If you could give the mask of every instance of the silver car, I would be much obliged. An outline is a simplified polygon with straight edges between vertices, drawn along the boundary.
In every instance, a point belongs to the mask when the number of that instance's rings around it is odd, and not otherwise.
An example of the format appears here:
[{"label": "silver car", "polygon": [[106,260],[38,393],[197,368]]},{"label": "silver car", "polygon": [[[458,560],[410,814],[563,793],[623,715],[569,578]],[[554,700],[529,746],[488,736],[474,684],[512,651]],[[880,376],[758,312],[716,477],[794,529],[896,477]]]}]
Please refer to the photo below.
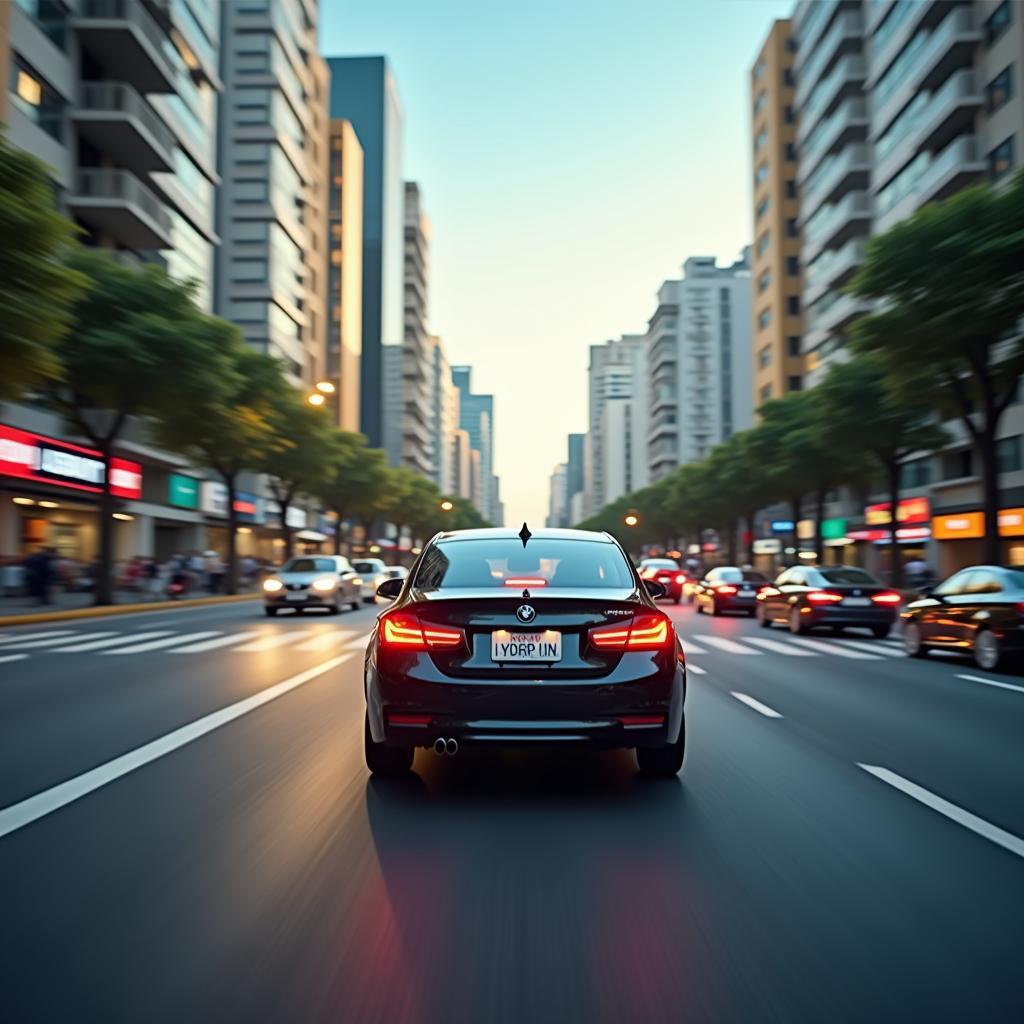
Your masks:
[{"label": "silver car", "polygon": [[338,614],[344,607],[359,608],[363,589],[363,580],[344,556],[324,555],[312,555],[292,558],[278,571],[263,581],[263,591],[266,615],[274,617],[281,608],[293,608],[298,614],[308,608],[326,608],[330,614]]},{"label": "silver car", "polygon": [[375,603],[377,587],[387,578],[385,564],[381,558],[361,558],[353,561],[352,566],[362,578],[362,600],[369,604]]}]

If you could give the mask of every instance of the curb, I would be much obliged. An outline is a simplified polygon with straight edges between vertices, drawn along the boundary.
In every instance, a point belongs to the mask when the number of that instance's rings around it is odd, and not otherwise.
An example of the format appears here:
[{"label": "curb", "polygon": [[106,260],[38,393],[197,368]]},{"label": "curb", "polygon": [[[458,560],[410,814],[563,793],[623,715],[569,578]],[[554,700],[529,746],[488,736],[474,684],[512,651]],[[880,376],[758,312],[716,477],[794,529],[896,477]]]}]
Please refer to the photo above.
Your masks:
[{"label": "curb", "polygon": [[257,592],[248,594],[215,596],[168,601],[116,605],[96,606],[67,610],[0,616],[0,627],[22,624],[34,624],[66,621],[79,619],[98,618],[124,614],[178,610],[184,608],[223,604],[257,599],[262,595]]}]

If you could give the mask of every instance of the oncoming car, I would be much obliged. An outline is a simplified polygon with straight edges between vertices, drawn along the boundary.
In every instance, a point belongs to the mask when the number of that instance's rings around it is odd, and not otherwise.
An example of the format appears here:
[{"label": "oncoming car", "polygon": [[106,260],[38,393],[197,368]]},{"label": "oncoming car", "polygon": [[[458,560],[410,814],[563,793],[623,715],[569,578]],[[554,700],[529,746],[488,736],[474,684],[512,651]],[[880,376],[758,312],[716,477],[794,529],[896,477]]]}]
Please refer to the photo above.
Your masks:
[{"label": "oncoming car", "polygon": [[550,528],[531,534],[525,527],[518,534],[510,529],[468,530],[439,534],[425,547],[407,581],[387,581],[378,596],[397,599],[378,619],[368,646],[365,664],[366,715],[365,750],[367,767],[375,774],[394,775],[409,771],[417,746],[454,754],[464,744],[493,745],[561,744],[635,749],[642,774],[669,778],[681,769],[684,751],[685,662],[670,618],[653,603],[662,588],[656,582],[644,583],[618,543],[607,534]]},{"label": "oncoming car", "polygon": [[378,558],[364,558],[353,561],[353,568],[362,578],[362,588],[361,595],[364,602],[370,604],[374,603],[377,589],[387,577],[385,573],[386,567],[382,559]]},{"label": "oncoming car", "polygon": [[329,612],[337,614],[346,606],[355,609],[359,608],[363,582],[344,556],[315,555],[292,558],[275,573],[263,581],[265,614],[272,617],[283,608],[291,608],[298,612],[311,608],[326,608]]}]

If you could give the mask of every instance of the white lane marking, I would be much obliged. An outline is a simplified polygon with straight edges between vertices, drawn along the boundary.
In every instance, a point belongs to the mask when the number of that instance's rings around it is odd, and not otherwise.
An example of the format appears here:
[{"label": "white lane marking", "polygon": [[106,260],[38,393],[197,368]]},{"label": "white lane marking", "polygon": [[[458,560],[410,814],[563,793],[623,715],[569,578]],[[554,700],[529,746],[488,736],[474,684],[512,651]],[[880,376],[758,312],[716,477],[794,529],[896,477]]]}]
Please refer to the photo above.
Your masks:
[{"label": "white lane marking", "polygon": [[129,641],[138,642],[148,639],[170,635],[170,631],[163,630],[137,633],[129,636],[122,634],[116,634],[105,639],[80,643],[75,643],[70,646],[57,648],[60,651],[66,653],[75,653],[95,650]]},{"label": "white lane marking", "polygon": [[0,644],[7,645],[19,645],[25,641],[62,636],[69,637],[79,631],[67,630],[60,630],[22,634],[11,634],[0,637]]},{"label": "white lane marking", "polygon": [[105,650],[100,653],[106,655],[121,655],[141,653],[168,647],[179,643],[193,640],[200,641],[206,638],[221,636],[220,631],[201,631],[192,633],[179,634],[139,643],[134,642],[135,637],[130,638],[133,642],[128,646]]},{"label": "white lane marking", "polygon": [[[15,642],[6,646],[10,649],[30,649],[56,646],[73,641],[76,636],[75,632],[69,635],[63,634],[53,634],[29,641]],[[85,634],[88,636],[105,636],[112,635],[109,631],[101,633],[93,634]],[[80,638],[83,634],[77,634]]]},{"label": "white lane marking", "polygon": [[26,654],[12,654],[10,655],[0,656],[0,663],[4,663],[25,659],[29,656]]},{"label": "white lane marking", "polygon": [[783,717],[780,713],[746,694],[734,691],[730,691],[731,695],[736,699],[766,717],[779,719]]},{"label": "white lane marking", "polygon": [[1012,834],[931,792],[890,770],[880,766],[858,763],[857,766],[875,777],[941,814],[953,821],[1024,859],[1024,839]]},{"label": "white lane marking", "polygon": [[259,640],[241,647],[236,648],[236,651],[255,652],[262,652],[293,643],[309,635],[310,630],[303,630],[297,631],[287,630],[268,635]]},{"label": "white lane marking", "polygon": [[966,674],[957,674],[957,678],[975,682],[994,687],[1006,689],[1020,692],[1024,692],[1024,686],[1016,685]]},{"label": "white lane marking", "polygon": [[240,632],[217,637],[213,639],[188,644],[184,646],[171,648],[169,653],[199,653],[218,648],[240,643],[258,638],[260,634],[253,632]]},{"label": "white lane marking", "polygon": [[679,638],[683,644],[684,652],[688,654],[692,653],[697,654],[704,654],[708,653],[706,649],[684,637]]},{"label": "white lane marking", "polygon": [[355,635],[352,630],[338,629],[319,633],[310,640],[296,647],[297,651],[315,651],[346,642],[350,638]]},{"label": "white lane marking", "polygon": [[0,838],[13,832],[164,756],[214,730],[242,716],[333,669],[353,656],[349,651],[237,702],[194,721],[108,762],[0,811]]},{"label": "white lane marking", "polygon": [[687,672],[692,673],[696,675],[702,675],[706,674],[706,670],[698,666],[688,662],[687,661],[686,666]]},{"label": "white lane marking", "polygon": [[878,660],[881,656],[877,654],[870,654],[821,641],[802,637],[792,636],[789,642],[825,653],[838,655],[842,657],[861,660]]},{"label": "white lane marking", "polygon": [[748,642],[771,651],[789,656],[802,657],[815,657],[816,654],[777,640],[759,637],[746,637]]},{"label": "white lane marking", "polygon": [[744,645],[725,638],[707,634],[699,634],[697,639],[730,653],[748,655],[758,655],[760,652]]},{"label": "white lane marking", "polygon": [[897,638],[888,637],[886,638],[878,639],[878,643],[900,647],[902,650],[903,644],[902,638],[895,637]]},{"label": "white lane marking", "polygon": [[902,647],[899,649],[884,646],[879,642],[844,639],[835,641],[845,647],[850,647],[880,656],[884,657],[901,658],[905,658],[906,654]]}]

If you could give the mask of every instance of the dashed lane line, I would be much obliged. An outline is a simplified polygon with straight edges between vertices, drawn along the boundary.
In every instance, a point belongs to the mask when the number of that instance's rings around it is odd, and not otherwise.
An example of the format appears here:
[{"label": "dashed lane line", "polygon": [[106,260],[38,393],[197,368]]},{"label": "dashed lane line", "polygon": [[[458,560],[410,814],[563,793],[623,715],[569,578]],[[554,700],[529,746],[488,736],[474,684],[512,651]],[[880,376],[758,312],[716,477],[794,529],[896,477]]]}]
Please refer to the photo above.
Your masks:
[{"label": "dashed lane line", "polygon": [[702,675],[706,674],[706,670],[694,664],[687,662],[686,665],[687,672],[692,673],[696,675]]},{"label": "dashed lane line", "polygon": [[1020,692],[1024,693],[1024,686],[1012,684],[976,676],[965,674],[957,674],[957,678],[969,681],[980,683],[988,686]]},{"label": "dashed lane line", "polygon": [[685,637],[680,637],[685,653],[702,654],[708,653],[706,649]]},{"label": "dashed lane line", "polygon": [[748,695],[740,692],[730,691],[732,697],[766,717],[780,720],[783,716],[778,712]]}]

